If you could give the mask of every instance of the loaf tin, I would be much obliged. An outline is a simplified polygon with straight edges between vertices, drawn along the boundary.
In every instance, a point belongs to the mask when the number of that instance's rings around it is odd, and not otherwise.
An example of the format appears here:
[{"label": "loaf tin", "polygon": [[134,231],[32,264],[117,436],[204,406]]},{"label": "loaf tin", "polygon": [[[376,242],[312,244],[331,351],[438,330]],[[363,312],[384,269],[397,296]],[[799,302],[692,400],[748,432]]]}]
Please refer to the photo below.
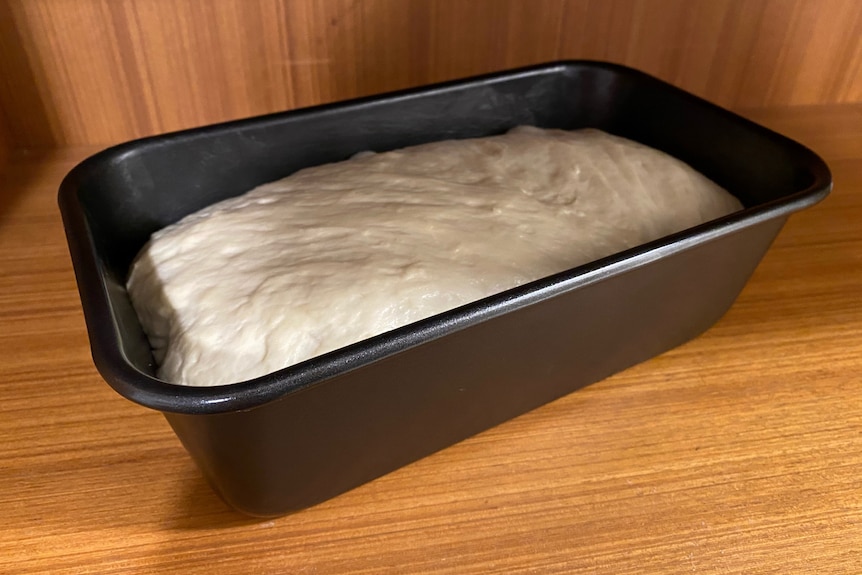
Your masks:
[{"label": "loaf tin", "polygon": [[[824,199],[831,187],[831,174],[822,160],[805,147],[646,74],[619,65],[582,61],[563,61],[356,100],[264,116],[138,140],[100,152],[74,168],[60,185],[59,200],[96,366],[108,384],[127,399],[162,412],[215,490],[235,509],[256,516],[278,516],[313,505],[687,341],[713,325],[731,305],[790,214]],[[151,233],[203,207],[308,166],[343,160],[362,150],[382,151],[438,140],[496,135],[520,124],[567,129],[593,127],[635,140],[680,158],[737,196],[745,210],[501,293],[246,382],[210,388],[182,387],[157,380],[152,354],[124,287],[130,263]]]}]

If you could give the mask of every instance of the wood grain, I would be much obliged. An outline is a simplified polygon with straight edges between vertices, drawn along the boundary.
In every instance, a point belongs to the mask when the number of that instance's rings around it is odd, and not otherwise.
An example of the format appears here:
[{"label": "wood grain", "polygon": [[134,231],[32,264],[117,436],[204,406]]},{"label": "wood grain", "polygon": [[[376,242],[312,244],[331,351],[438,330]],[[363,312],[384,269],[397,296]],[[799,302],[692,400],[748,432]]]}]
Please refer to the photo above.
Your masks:
[{"label": "wood grain", "polygon": [[[0,1],[0,85],[4,85],[3,74],[9,70],[3,65],[4,59],[4,55],[9,51],[5,48],[10,42],[11,34],[15,30],[10,30],[12,23],[11,14],[8,9],[9,6]],[[9,129],[9,123],[6,118],[6,111],[2,105],[2,100],[0,100],[0,173],[3,170],[14,146]]]},{"label": "wood grain", "polygon": [[6,127],[6,123],[1,110],[0,111],[0,172],[2,172],[5,167],[12,148],[11,138]]},{"label": "wood grain", "polygon": [[120,398],[99,377],[93,367],[55,199],[57,184],[69,168],[94,148],[16,154],[0,183],[0,290],[0,573],[204,573],[433,573],[440,574],[547,573],[633,574],[650,573],[767,573],[862,573],[862,400],[858,377],[862,366],[862,145],[862,105],[746,111],[747,115],[798,138],[825,155],[835,172],[835,192],[822,204],[792,218],[733,308],[712,330],[688,344],[311,509],[272,521],[250,520],[231,511],[211,492],[161,416]]},{"label": "wood grain", "polygon": [[561,58],[598,58],[634,65],[724,105],[733,107],[850,102],[862,102],[862,4],[856,0],[469,0],[61,0],[1,0],[0,5],[0,107],[5,111],[14,146],[31,148],[113,143],[144,135],[407,87]]}]

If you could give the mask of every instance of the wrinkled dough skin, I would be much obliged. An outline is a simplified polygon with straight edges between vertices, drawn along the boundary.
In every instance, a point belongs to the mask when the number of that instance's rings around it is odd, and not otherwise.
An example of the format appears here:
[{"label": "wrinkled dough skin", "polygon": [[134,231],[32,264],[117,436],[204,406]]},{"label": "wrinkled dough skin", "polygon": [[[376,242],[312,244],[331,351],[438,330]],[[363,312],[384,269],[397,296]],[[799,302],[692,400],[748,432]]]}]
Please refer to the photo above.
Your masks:
[{"label": "wrinkled dough skin", "polygon": [[162,380],[201,387],[247,380],[515,286],[603,257],[741,209],[735,198],[681,162],[651,148],[595,130],[565,131],[519,127],[502,136],[433,143],[380,154],[361,154],[349,161],[309,168],[207,208],[154,234],[132,265],[127,289],[153,348]]}]

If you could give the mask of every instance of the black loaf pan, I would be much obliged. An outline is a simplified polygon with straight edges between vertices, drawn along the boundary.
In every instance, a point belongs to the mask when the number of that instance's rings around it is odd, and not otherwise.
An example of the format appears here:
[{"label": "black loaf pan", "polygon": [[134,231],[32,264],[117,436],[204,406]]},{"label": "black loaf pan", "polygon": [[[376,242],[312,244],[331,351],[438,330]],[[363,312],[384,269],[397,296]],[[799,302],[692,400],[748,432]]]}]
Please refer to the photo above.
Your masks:
[{"label": "black loaf pan", "polygon": [[[689,340],[710,327],[730,306],[791,213],[820,201],[831,189],[831,174],[823,161],[805,147],[645,74],[612,64],[570,60],[352,101],[243,120],[140,140],[109,149],[81,163],[62,182],[59,199],[96,365],[109,384],[127,399],[162,412],[215,489],[235,508],[251,515],[274,516],[313,505]],[[343,160],[362,150],[382,151],[436,140],[497,135],[520,124],[567,129],[593,127],[642,142],[683,160],[739,197],[746,210],[496,295],[247,382],[214,388],[188,388],[157,381],[150,349],[123,286],[131,260],[153,232],[205,206],[312,165]]]}]

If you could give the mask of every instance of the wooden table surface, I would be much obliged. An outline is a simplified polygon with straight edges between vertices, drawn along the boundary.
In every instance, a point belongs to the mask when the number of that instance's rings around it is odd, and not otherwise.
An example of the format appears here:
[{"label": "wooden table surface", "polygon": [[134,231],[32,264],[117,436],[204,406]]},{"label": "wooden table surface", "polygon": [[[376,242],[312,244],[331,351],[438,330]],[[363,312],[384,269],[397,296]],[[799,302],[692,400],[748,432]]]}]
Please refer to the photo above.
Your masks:
[{"label": "wooden table surface", "polygon": [[862,573],[862,164],[862,105],[746,111],[747,115],[808,144],[826,158],[834,171],[835,191],[825,202],[792,218],[731,311],[709,332],[688,344],[311,509],[273,520],[253,520],[229,510],[209,488],[161,416],[116,395],[100,378],[92,365],[80,306],[55,199],[60,178],[93,148],[17,155],[2,173],[0,203],[0,573],[27,573],[519,573]]}]

